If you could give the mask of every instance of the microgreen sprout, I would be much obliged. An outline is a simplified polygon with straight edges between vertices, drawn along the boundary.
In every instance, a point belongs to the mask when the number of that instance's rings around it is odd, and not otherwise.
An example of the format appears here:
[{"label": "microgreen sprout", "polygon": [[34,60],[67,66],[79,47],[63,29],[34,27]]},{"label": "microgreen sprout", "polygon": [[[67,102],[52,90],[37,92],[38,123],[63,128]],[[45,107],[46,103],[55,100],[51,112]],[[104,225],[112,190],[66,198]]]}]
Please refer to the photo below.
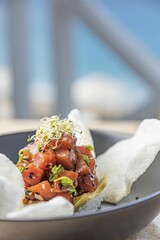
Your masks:
[{"label": "microgreen sprout", "polygon": [[75,133],[78,132],[80,133],[80,127],[71,120],[67,118],[63,119],[60,119],[60,117],[56,115],[55,116],[42,118],[36,132],[32,137],[28,138],[29,141],[35,140],[38,150],[42,149],[43,148],[47,145],[50,140],[55,139],[60,139],[63,133],[65,133],[75,136]]}]

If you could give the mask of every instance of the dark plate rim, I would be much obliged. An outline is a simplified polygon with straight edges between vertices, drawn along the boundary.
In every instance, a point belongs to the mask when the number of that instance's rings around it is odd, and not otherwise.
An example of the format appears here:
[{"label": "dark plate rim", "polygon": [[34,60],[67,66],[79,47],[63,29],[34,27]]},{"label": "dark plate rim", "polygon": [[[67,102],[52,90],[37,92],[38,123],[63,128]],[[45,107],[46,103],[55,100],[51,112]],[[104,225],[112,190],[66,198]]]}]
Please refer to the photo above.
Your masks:
[{"label": "dark plate rim", "polygon": [[[112,205],[106,209],[101,209],[97,211],[91,211],[80,213],[76,213],[73,215],[69,217],[68,216],[64,217],[52,218],[46,219],[40,218],[42,219],[24,219],[20,220],[14,219],[9,219],[3,218],[5,219],[0,219],[0,222],[45,222],[50,222],[70,220],[80,218],[95,217],[99,215],[104,215],[113,213],[121,211],[145,204],[157,198],[160,198],[160,190],[158,191],[157,191],[144,197],[125,203],[120,203],[117,205]],[[91,132],[96,132],[102,134],[121,135],[127,137],[129,137],[133,135],[131,134],[126,133],[122,132],[114,131],[109,131],[95,130],[91,129]],[[24,134],[34,132],[36,131],[32,129],[31,130],[14,132],[9,133],[5,134],[6,133],[0,134],[0,138],[4,136],[16,135],[20,134]]]}]

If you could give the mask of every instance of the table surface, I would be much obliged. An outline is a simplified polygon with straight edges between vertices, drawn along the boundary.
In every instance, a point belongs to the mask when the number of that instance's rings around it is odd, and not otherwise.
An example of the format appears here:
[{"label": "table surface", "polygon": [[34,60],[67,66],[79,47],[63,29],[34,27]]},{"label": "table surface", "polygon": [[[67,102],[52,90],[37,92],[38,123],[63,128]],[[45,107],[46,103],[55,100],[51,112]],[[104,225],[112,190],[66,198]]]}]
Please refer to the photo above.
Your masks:
[{"label": "table surface", "polygon": [[[92,121],[86,123],[90,129],[95,129],[109,131],[115,131],[129,133],[134,133],[136,130],[139,124],[139,122],[124,121],[123,122],[119,121]],[[20,120],[14,119],[10,119],[8,120],[0,120],[0,134],[12,133],[22,131],[35,130],[38,125],[39,121],[37,120],[24,120],[26,119]],[[143,229],[138,233],[128,239],[129,240],[159,240],[160,238],[160,215],[159,213],[158,217],[153,220],[148,226]]]}]

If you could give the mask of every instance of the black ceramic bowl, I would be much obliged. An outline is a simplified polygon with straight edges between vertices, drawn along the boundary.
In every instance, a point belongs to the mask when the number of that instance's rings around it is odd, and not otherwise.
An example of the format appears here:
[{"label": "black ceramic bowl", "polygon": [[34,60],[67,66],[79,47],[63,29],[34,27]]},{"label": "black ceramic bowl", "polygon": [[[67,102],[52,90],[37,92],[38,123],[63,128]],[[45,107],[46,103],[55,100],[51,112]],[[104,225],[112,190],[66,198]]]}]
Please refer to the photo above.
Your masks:
[{"label": "black ceramic bowl", "polygon": [[[137,180],[133,187],[130,195],[117,205],[102,204],[101,209],[94,213],[82,213],[79,215],[76,214],[71,217],[49,220],[29,221],[1,220],[0,223],[0,239],[5,240],[15,239],[18,240],[32,240],[30,239],[41,240],[45,239],[49,240],[53,239],[58,240],[71,240],[73,239],[80,240],[84,239],[89,240],[112,240],[116,239],[118,240],[125,239],[136,232],[137,232],[144,227],[156,217],[160,211],[160,177],[159,170],[160,168],[159,153],[154,162],[144,175]],[[26,140],[28,136],[34,134],[29,132],[19,133],[0,136],[0,151],[6,155],[15,162],[17,161],[17,154],[18,150],[27,144]],[[92,131],[92,135],[94,140],[97,155],[104,152],[109,147],[118,141],[129,137],[129,135],[119,133]]]}]

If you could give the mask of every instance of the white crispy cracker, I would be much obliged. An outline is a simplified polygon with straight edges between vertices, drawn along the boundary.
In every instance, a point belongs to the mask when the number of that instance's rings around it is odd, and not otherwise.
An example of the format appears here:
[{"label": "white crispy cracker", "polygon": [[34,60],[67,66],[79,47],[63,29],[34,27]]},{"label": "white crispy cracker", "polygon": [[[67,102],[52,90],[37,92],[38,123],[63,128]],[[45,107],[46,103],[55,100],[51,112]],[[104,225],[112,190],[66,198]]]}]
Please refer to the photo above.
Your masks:
[{"label": "white crispy cracker", "polygon": [[22,176],[20,172],[13,162],[9,160],[9,158],[3,154],[1,152],[0,154],[0,176],[6,177],[9,181],[20,187],[24,187],[24,182]]},{"label": "white crispy cracker", "polygon": [[7,213],[13,211],[22,207],[22,201],[24,197],[24,188],[22,188],[7,180],[7,178],[3,177],[0,176],[0,212],[0,216],[4,216]]},{"label": "white crispy cracker", "polygon": [[60,217],[65,217],[72,216],[74,212],[74,210],[73,203],[72,205],[69,201],[62,197],[56,197],[46,202],[42,202],[30,205],[27,206],[17,211],[9,213],[6,216],[6,218],[11,219],[20,219],[18,220],[26,219],[30,220],[35,219],[48,219]]},{"label": "white crispy cracker", "polygon": [[[90,145],[94,147],[94,145],[92,137],[90,131],[86,125],[85,124],[83,120],[83,118],[79,110],[78,109],[74,109],[68,114],[68,118],[72,120],[74,123],[79,125],[80,129],[82,132],[83,133],[79,133],[79,131],[76,132],[77,142],[76,144],[79,146],[84,145]],[[95,152],[93,149],[92,153],[95,158]]]},{"label": "white crispy cracker", "polygon": [[22,176],[20,172],[17,168],[5,155],[0,153],[0,200],[0,214],[1,216],[11,211],[13,211],[21,207],[22,205],[22,201],[25,195],[24,184]]},{"label": "white crispy cracker", "polygon": [[115,203],[119,202],[119,201],[130,193],[132,185],[147,169],[151,165],[160,149],[160,121],[155,119],[147,119],[142,122],[134,136],[129,139],[121,141],[117,143],[106,151],[106,152],[101,155],[97,157],[97,174],[100,179],[104,176],[107,176],[108,181],[107,182],[107,186],[105,190],[104,200],[108,202]]}]

